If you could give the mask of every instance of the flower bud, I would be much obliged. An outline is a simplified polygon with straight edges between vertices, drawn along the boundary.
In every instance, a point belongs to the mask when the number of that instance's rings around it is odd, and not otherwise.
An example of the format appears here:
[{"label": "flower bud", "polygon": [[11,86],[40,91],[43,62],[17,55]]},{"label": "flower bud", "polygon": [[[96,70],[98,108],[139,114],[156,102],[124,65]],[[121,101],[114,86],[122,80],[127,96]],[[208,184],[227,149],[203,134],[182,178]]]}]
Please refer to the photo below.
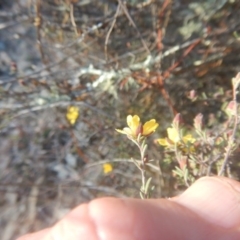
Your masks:
[{"label": "flower bud", "polygon": [[184,170],[183,169],[187,166],[187,157],[186,156],[182,156],[181,159],[178,160],[179,165],[180,169]]},{"label": "flower bud", "polygon": [[232,116],[236,115],[236,109],[237,105],[236,101],[230,101],[226,109],[227,115],[228,113],[231,117]]},{"label": "flower bud", "polygon": [[203,126],[203,114],[199,113],[194,119],[194,126],[196,130],[201,131]]},{"label": "flower bud", "polygon": [[180,126],[183,122],[182,118],[180,113],[177,113],[174,118],[173,121],[172,125],[173,125],[174,128],[178,131]]},{"label": "flower bud", "polygon": [[197,95],[195,90],[191,90],[189,93],[188,98],[193,101],[195,101],[197,99]]},{"label": "flower bud", "polygon": [[235,78],[232,78],[232,84],[234,88],[235,91],[238,87],[240,82],[240,73],[238,73]]}]

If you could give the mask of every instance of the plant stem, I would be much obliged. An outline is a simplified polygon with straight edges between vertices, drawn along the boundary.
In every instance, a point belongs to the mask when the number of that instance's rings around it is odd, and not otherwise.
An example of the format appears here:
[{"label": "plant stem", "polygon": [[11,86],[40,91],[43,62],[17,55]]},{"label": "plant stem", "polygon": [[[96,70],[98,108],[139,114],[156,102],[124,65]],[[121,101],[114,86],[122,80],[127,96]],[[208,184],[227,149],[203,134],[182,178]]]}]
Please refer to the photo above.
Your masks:
[{"label": "plant stem", "polygon": [[142,143],[141,144],[141,140],[137,141],[135,143],[138,147],[140,151],[141,160],[141,164],[140,168],[142,181],[142,185],[140,190],[142,194],[139,195],[144,199],[148,198],[147,197],[147,194],[145,190],[146,183],[145,166],[145,152],[147,145],[146,146],[144,139]]},{"label": "plant stem", "polygon": [[[220,176],[222,176],[225,170],[226,166],[227,165],[230,154],[232,153],[234,141],[235,141],[235,137],[237,129],[238,123],[238,112],[237,95],[237,88],[239,84],[240,83],[233,83],[233,92],[234,110],[234,124],[232,133],[229,139],[228,146],[227,144],[225,156],[223,162],[223,163],[220,170],[218,174]],[[240,77],[238,74],[237,77]]]},{"label": "plant stem", "polygon": [[226,149],[225,157],[224,158],[223,163],[220,170],[218,174],[220,176],[222,176],[225,170],[226,166],[228,162],[229,157],[232,151],[233,145],[234,142],[237,129],[238,121],[238,116],[236,115],[235,117],[233,130],[232,135],[231,135],[227,146]]}]

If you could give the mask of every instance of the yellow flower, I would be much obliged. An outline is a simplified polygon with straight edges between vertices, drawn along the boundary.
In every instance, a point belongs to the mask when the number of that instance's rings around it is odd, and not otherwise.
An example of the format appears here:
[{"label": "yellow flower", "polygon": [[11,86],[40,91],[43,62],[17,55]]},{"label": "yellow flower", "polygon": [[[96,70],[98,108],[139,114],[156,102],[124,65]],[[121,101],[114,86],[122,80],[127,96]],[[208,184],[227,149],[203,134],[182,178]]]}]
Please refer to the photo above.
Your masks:
[{"label": "yellow flower", "polygon": [[77,119],[79,116],[79,108],[75,106],[69,106],[67,110],[66,117],[70,124],[73,125],[75,124]]},{"label": "yellow flower", "polygon": [[163,146],[168,147],[172,146],[176,144],[181,144],[181,140],[186,144],[190,143],[190,144],[195,142],[195,140],[190,133],[184,136],[183,135],[182,139],[178,131],[174,128],[167,128],[168,138],[161,138],[157,140],[159,144]]},{"label": "yellow flower", "polygon": [[191,143],[191,144],[195,142],[196,140],[197,139],[193,138],[191,134],[186,134],[188,135],[185,135],[182,139],[185,144]]},{"label": "yellow flower", "polygon": [[128,127],[123,128],[123,130],[117,129],[115,130],[120,133],[125,134],[128,136],[136,139],[140,133],[142,137],[143,136],[147,136],[153,133],[157,128],[159,124],[158,123],[157,124],[155,119],[150,119],[152,120],[148,121],[143,125],[142,124],[140,121],[140,120],[139,116],[135,115],[134,116],[130,115],[127,116],[127,121]]},{"label": "yellow flower", "polygon": [[161,139],[157,139],[158,143],[162,146],[167,147],[173,145],[172,143],[168,141],[170,139],[166,138],[159,138]]},{"label": "yellow flower", "polygon": [[167,130],[168,134],[168,138],[174,143],[176,143],[180,141],[180,139],[179,132],[174,128],[168,128]]},{"label": "yellow flower", "polygon": [[143,130],[141,134],[144,136],[147,136],[153,133],[157,128],[159,124],[155,122],[157,121],[154,119],[152,119],[148,121],[143,125]]},{"label": "yellow flower", "polygon": [[111,164],[109,163],[105,163],[103,166],[103,170],[104,174],[107,174],[113,171],[113,168]]}]

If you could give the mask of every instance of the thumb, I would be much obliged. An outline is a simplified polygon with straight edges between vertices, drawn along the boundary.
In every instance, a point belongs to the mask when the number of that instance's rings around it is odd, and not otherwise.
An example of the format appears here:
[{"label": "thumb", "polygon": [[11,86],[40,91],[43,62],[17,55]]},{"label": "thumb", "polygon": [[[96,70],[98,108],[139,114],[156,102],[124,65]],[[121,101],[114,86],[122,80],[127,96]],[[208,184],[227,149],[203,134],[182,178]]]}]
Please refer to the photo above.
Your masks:
[{"label": "thumb", "polygon": [[85,240],[113,240],[127,239],[136,240],[180,240],[201,239],[234,240],[240,239],[240,211],[239,207],[240,191],[240,184],[236,181],[225,178],[211,178],[207,177],[199,180],[181,195],[170,200],[164,199],[142,201],[137,199],[120,199],[106,198],[94,200],[88,204],[83,204],[72,211],[52,228],[37,233],[24,236],[18,240],[47,240],[60,239],[65,240],[69,239],[73,240],[78,239]]},{"label": "thumb", "polygon": [[204,219],[213,224],[225,228],[236,228],[240,227],[240,183],[234,180],[222,177],[204,177],[195,182],[191,187],[178,197],[173,198],[171,200],[180,204],[181,205],[186,207],[199,215]]}]

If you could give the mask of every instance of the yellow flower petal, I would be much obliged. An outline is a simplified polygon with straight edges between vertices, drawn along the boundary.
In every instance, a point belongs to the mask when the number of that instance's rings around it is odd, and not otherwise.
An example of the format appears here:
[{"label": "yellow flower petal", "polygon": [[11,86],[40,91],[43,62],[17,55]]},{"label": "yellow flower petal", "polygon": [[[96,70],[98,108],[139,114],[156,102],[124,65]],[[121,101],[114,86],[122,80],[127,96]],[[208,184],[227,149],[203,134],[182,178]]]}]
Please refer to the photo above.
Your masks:
[{"label": "yellow flower petal", "polygon": [[188,134],[184,136],[183,139],[184,143],[189,143],[187,142],[191,143],[193,143],[197,140],[194,138],[193,138],[191,134]]},{"label": "yellow flower petal", "polygon": [[116,129],[114,129],[118,132],[124,134],[131,135],[132,133],[131,129],[126,127],[127,128],[122,129],[124,130]]},{"label": "yellow flower petal", "polygon": [[106,164],[103,164],[103,170],[104,174],[107,174],[113,171],[113,167],[112,164],[108,163],[104,163]]},{"label": "yellow flower petal", "polygon": [[151,120],[146,122],[143,126],[143,131],[142,135],[145,136],[146,136],[154,132],[158,126],[160,124],[156,123],[156,120],[155,119],[151,119]]},{"label": "yellow flower petal", "polygon": [[116,131],[122,134],[126,134],[127,133],[123,130],[119,129],[115,129]]},{"label": "yellow flower petal", "polygon": [[139,116],[135,115],[134,116],[130,115],[128,115],[127,118],[127,123],[129,127],[132,131],[134,133],[136,132],[138,127],[140,124],[140,120]]},{"label": "yellow flower petal", "polygon": [[169,145],[167,139],[165,138],[159,138],[161,139],[157,139],[158,143],[163,146],[168,146]]},{"label": "yellow flower petal", "polygon": [[74,125],[75,124],[77,119],[79,116],[79,108],[75,106],[69,106],[67,110],[66,117],[68,121],[71,125]]},{"label": "yellow flower petal", "polygon": [[174,128],[168,128],[167,130],[169,139],[173,142],[176,143],[180,141],[180,137],[178,131]]}]

